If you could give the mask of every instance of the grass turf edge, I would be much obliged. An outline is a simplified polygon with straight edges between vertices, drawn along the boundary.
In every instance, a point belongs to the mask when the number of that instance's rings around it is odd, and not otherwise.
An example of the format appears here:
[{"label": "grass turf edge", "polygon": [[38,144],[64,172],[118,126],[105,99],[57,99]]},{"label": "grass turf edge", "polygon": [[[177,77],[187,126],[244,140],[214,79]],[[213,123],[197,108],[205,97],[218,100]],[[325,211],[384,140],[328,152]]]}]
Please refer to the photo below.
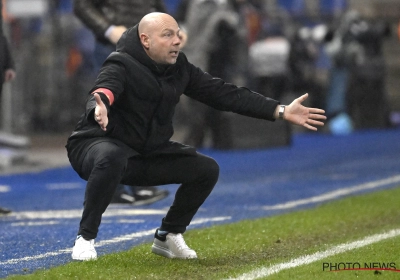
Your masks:
[{"label": "grass turf edge", "polygon": [[78,263],[72,262],[66,265],[46,270],[41,270],[26,276],[13,276],[8,279],[67,279],[208,279],[215,279],[233,277],[249,271],[256,268],[286,261],[305,254],[310,254],[330,247],[334,245],[351,241],[373,234],[400,227],[400,214],[398,210],[398,198],[400,194],[400,187],[392,189],[350,197],[320,205],[313,208],[254,220],[247,220],[230,224],[213,226],[209,228],[188,231],[185,235],[185,239],[190,247],[197,251],[199,259],[195,260],[171,260],[156,256],[150,252],[151,244],[144,244],[124,252],[102,256],[96,261]]}]

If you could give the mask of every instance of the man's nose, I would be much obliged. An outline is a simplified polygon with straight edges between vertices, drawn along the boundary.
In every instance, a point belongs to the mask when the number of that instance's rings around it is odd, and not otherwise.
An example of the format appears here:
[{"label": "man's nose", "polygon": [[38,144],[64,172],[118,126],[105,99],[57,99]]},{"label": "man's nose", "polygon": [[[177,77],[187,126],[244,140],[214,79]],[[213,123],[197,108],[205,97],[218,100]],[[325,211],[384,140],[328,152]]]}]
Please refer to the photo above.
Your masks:
[{"label": "man's nose", "polygon": [[181,37],[178,35],[174,37],[176,38],[175,39],[173,43],[175,45],[180,45],[182,41]]}]

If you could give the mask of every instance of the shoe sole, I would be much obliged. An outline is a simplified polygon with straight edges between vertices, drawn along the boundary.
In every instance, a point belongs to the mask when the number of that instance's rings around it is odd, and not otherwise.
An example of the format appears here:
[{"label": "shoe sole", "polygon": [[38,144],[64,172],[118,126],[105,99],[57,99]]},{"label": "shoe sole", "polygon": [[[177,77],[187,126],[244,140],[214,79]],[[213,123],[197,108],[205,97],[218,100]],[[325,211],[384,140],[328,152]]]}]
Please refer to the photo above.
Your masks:
[{"label": "shoe sole", "polygon": [[168,258],[173,258],[186,259],[197,259],[197,255],[196,257],[189,257],[183,258],[185,257],[179,257],[175,255],[169,250],[163,247],[156,245],[158,244],[153,244],[152,247],[152,252],[155,254]]},{"label": "shoe sole", "polygon": [[71,256],[73,260],[80,261],[84,261],[95,260],[98,258],[96,257],[84,258],[74,257],[73,255]]},{"label": "shoe sole", "polygon": [[170,251],[169,250],[155,244],[153,244],[152,247],[152,252],[155,254],[168,258],[176,258],[176,256]]}]

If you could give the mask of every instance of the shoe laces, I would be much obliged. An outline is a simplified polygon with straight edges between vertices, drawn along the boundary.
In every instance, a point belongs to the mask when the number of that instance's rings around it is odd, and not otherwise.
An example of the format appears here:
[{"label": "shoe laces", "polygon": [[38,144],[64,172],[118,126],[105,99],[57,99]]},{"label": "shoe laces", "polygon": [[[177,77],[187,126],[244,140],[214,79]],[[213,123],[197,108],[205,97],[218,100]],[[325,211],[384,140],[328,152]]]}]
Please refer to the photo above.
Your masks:
[{"label": "shoe laces", "polygon": [[187,249],[191,250],[190,249],[185,242],[183,238],[182,234],[178,233],[180,234],[170,234],[170,236],[174,243],[176,244],[177,248],[181,250]]}]

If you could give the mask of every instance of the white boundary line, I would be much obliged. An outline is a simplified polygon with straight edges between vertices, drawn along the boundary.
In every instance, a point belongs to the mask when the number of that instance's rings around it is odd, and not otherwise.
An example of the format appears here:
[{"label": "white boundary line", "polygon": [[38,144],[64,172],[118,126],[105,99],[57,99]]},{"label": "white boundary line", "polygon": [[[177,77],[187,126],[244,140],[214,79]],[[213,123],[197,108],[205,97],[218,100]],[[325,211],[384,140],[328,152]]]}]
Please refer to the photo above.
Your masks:
[{"label": "white boundary line", "polygon": [[273,266],[260,268],[244,274],[236,278],[229,278],[229,280],[251,280],[272,275],[280,272],[280,271],[300,266],[309,264],[334,255],[342,253],[369,245],[383,240],[395,237],[400,235],[400,229],[394,229],[385,233],[377,234],[365,237],[364,239],[358,240],[353,242],[345,243],[335,246],[325,251],[321,251],[310,255],[305,255],[295,259],[290,260],[290,261],[274,265]]},{"label": "white boundary line", "polygon": [[[142,231],[130,234],[124,235],[107,240],[101,241],[95,244],[95,247],[99,247],[120,242],[132,240],[136,238],[139,238],[151,235],[155,233],[156,228],[150,230]],[[27,261],[32,261],[49,257],[70,253],[72,252],[72,248],[67,249],[62,249],[53,252],[49,252],[42,254],[15,259],[11,259],[0,263],[0,265],[7,265],[14,264]],[[194,220],[190,225],[211,222],[218,222],[231,219],[230,215],[229,216],[221,217],[203,218]]]},{"label": "white boundary line", "polygon": [[[29,211],[13,212],[5,217],[10,219],[21,220],[58,219],[80,219],[82,216],[83,209],[73,209],[69,210],[53,210],[33,211]],[[103,218],[109,217],[126,216],[149,215],[165,215],[167,211],[166,209],[130,209],[110,208],[103,214]]]},{"label": "white boundary line", "polygon": [[0,193],[5,193],[10,191],[10,187],[6,185],[0,185]]},{"label": "white boundary line", "polygon": [[342,188],[316,196],[304,199],[299,200],[289,201],[285,203],[268,206],[263,206],[262,209],[267,210],[277,210],[290,209],[302,205],[321,202],[331,200],[336,198],[354,193],[365,190],[377,188],[386,185],[398,183],[400,182],[400,175],[389,177],[388,178],[371,182],[366,183],[347,188]]}]

